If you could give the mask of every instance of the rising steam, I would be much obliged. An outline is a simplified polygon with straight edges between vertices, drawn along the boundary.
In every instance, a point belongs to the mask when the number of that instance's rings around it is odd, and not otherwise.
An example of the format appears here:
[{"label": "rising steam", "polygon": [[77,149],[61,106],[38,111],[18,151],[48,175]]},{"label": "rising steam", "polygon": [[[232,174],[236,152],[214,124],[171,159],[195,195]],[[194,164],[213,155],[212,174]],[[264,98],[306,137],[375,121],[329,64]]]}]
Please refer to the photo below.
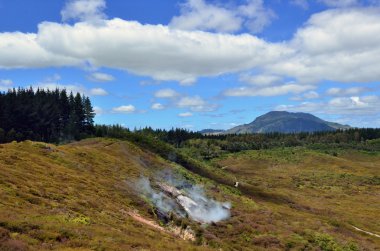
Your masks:
[{"label": "rising steam", "polygon": [[143,176],[131,184],[135,191],[139,193],[151,202],[161,212],[167,214],[171,212],[181,217],[189,216],[193,220],[203,223],[217,222],[226,219],[230,217],[230,210],[231,206],[229,202],[222,203],[207,197],[202,187],[191,184],[181,178],[171,176],[163,178],[164,182],[152,182],[147,178]]}]

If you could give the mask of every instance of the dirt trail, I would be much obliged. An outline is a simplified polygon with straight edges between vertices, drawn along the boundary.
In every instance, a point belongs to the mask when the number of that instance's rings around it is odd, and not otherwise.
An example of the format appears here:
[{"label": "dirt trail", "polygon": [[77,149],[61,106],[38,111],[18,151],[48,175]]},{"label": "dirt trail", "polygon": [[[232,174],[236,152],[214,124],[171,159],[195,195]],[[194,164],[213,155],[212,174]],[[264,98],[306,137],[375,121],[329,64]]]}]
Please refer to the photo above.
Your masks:
[{"label": "dirt trail", "polygon": [[361,229],[354,226],[352,226],[354,229],[360,232],[366,233],[366,234],[377,237],[378,238],[380,238],[380,235],[367,231]]},{"label": "dirt trail", "polygon": [[138,213],[134,212],[128,212],[127,214],[137,221],[138,221],[151,227],[163,232],[167,232],[164,228],[160,226],[156,223],[154,221],[148,220],[139,215]]},{"label": "dirt trail", "polygon": [[173,226],[169,227],[169,229],[166,229],[160,226],[155,222],[144,218],[136,212],[135,211],[131,211],[125,212],[123,209],[123,213],[125,213],[131,217],[135,220],[141,223],[149,226],[162,232],[164,232],[187,241],[194,241],[196,240],[195,233],[190,229],[183,230],[179,227]]}]

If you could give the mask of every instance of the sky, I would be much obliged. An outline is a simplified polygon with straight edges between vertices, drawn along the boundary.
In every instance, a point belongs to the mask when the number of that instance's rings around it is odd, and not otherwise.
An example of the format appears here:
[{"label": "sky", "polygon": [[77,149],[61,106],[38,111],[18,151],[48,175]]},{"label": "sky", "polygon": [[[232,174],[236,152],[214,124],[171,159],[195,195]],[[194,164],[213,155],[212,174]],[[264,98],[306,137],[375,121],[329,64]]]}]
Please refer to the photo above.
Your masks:
[{"label": "sky", "polygon": [[225,129],[253,121],[256,117],[273,110],[311,113],[323,119],[358,127],[380,127],[380,0],[234,0],[138,0],[0,0],[0,92],[12,88],[33,86],[47,89],[64,88],[70,91],[83,93],[91,98],[96,113],[95,122],[99,124],[119,124],[133,129],[148,126],[167,129],[179,127],[191,130],[211,129]]}]

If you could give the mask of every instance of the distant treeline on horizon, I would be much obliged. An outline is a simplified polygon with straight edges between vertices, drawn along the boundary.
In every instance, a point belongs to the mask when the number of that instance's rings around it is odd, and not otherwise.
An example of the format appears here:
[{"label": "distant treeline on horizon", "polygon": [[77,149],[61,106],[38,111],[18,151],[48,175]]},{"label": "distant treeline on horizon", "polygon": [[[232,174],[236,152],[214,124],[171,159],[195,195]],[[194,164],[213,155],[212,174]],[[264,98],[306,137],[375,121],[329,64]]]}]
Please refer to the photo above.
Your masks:
[{"label": "distant treeline on horizon", "polygon": [[178,148],[186,144],[201,144],[195,140],[203,140],[202,143],[230,152],[288,146],[298,146],[314,144],[333,144],[346,145],[364,143],[370,140],[380,139],[380,129],[374,128],[354,128],[342,130],[307,133],[293,133],[286,134],[282,133],[250,134],[236,134],[204,135],[200,133],[174,127],[170,130],[147,128],[131,130],[118,125],[94,125],[94,113],[90,99],[77,93],[69,93],[64,89],[49,90],[28,88],[11,89],[7,92],[0,92],[0,143],[15,141],[31,140],[52,143],[62,143],[74,140],[78,140],[88,137],[106,137],[138,140],[139,137],[166,142]]},{"label": "distant treeline on horizon", "polygon": [[119,125],[107,126],[109,125],[95,125],[95,136],[100,137],[107,137],[132,140],[133,141],[141,141],[142,139],[150,141],[162,141],[170,144],[177,148],[184,147],[191,145],[198,147],[202,147],[210,150],[214,147],[227,152],[236,152],[246,150],[253,150],[266,149],[278,147],[286,147],[312,145],[316,146],[326,144],[344,147],[358,147],[363,149],[376,150],[380,144],[372,145],[370,141],[380,139],[380,128],[353,128],[342,130],[318,132],[292,133],[279,133],[275,132],[271,133],[239,134],[206,135],[180,128],[172,128],[171,130],[159,129],[154,129],[148,127],[132,131]]}]

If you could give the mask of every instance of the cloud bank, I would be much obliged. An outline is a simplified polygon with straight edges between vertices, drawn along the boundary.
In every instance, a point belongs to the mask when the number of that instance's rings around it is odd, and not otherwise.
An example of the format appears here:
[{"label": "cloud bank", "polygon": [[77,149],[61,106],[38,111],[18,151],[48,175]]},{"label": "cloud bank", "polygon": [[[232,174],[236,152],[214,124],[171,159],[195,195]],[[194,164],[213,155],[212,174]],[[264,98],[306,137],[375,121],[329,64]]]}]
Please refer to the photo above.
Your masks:
[{"label": "cloud bank", "polygon": [[[182,84],[193,84],[197,78],[217,76],[231,73],[256,72],[241,80],[242,86],[225,91],[226,96],[265,96],[298,93],[313,90],[318,83],[325,80],[347,83],[363,83],[379,81],[380,77],[380,15],[380,9],[373,7],[360,7],[328,10],[314,15],[296,32],[291,40],[277,43],[272,43],[251,34],[226,34],[180,29],[180,26],[151,25],[115,18],[107,21],[101,11],[105,8],[104,1],[79,1],[70,1],[62,12],[64,19],[74,18],[81,21],[74,24],[45,22],[39,24],[37,33],[6,32],[0,34],[0,69],[57,67],[66,66],[80,67],[86,65],[97,67],[106,67],[124,70],[137,75],[148,76],[158,81],[177,81]],[[95,81],[112,81],[112,76],[98,74],[92,76]],[[188,1],[191,6],[206,4],[204,1]],[[262,1],[246,1],[247,5],[262,5]],[[75,10],[72,17],[65,14],[71,7]],[[217,8],[224,9],[219,6],[213,6]]]}]

